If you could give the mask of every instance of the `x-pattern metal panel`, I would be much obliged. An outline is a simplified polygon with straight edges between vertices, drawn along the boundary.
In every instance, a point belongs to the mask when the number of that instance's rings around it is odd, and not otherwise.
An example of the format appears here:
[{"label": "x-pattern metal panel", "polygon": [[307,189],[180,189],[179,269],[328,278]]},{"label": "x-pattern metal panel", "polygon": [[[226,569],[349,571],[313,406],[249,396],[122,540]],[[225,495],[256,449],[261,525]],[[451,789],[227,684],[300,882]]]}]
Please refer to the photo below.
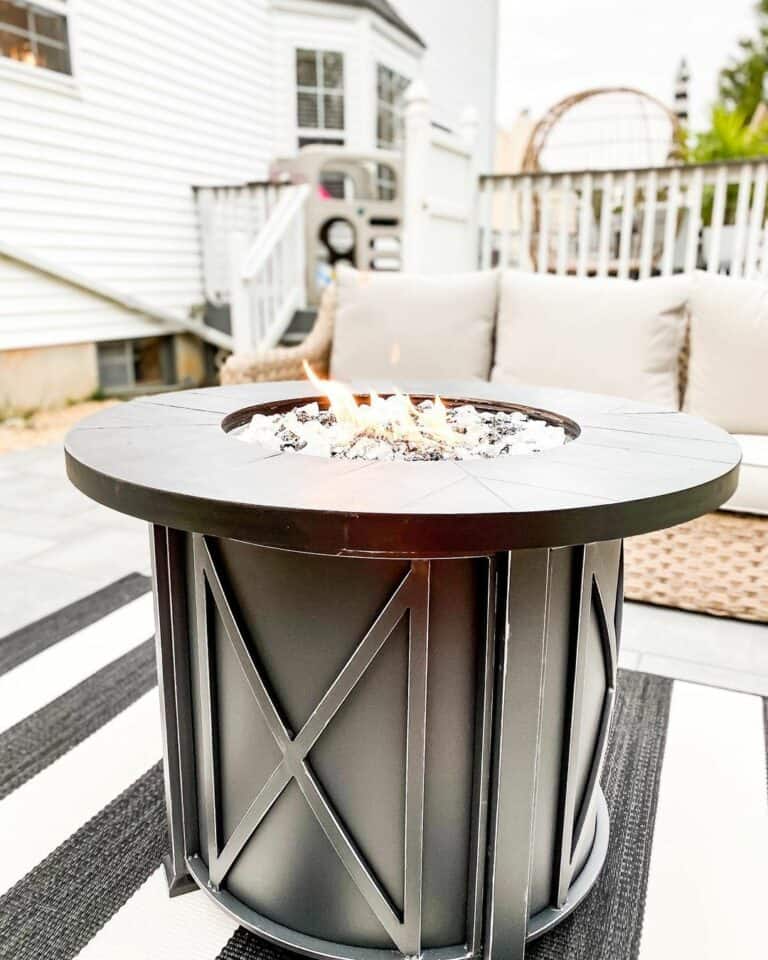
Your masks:
[{"label": "x-pattern metal panel", "polygon": [[[298,733],[293,735],[249,650],[204,536],[194,535],[197,607],[203,679],[201,701],[204,720],[204,753],[209,787],[207,802],[209,881],[217,889],[256,829],[288,784],[295,780],[315,817],[361,894],[400,952],[414,956],[420,952],[428,625],[430,562],[415,561]],[[381,887],[307,761],[308,754],[405,614],[409,613],[409,637],[405,803],[404,907],[402,917]],[[215,686],[212,681],[208,619],[208,590],[251,690],[282,757],[222,848],[220,840],[216,790],[217,768],[215,709]]]},{"label": "x-pattern metal panel", "polygon": [[[617,667],[617,617],[608,618],[594,563],[594,551],[601,548],[599,544],[577,547],[574,605],[575,618],[572,631],[572,656],[569,683],[568,726],[566,732],[563,776],[561,833],[556,865],[553,904],[560,908],[565,904],[573,873],[573,859],[580,842],[605,756],[616,687]],[[581,740],[582,704],[586,655],[586,632],[592,611],[595,615],[600,640],[605,678],[605,691],[602,704],[598,737],[593,751],[583,800],[577,810],[575,769]],[[617,609],[621,608],[623,588],[621,572],[622,553],[616,599]]]},{"label": "x-pattern metal panel", "polygon": [[602,705],[598,736],[595,746],[583,800],[575,822],[571,853],[572,857],[580,842],[591,800],[598,783],[607,749],[609,732],[616,687],[617,667],[617,646],[614,619],[606,616],[605,607],[597,577],[593,572],[591,588],[591,601],[598,627],[601,644],[606,687]]}]

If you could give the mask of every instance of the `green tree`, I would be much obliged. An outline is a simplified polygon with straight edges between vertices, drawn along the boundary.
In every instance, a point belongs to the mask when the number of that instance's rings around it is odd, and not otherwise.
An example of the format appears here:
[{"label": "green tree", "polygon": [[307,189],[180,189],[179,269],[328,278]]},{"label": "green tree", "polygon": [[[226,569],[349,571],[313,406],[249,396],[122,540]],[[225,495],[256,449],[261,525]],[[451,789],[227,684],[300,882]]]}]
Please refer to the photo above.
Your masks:
[{"label": "green tree", "polygon": [[757,16],[757,36],[739,41],[740,53],[731,58],[730,64],[721,71],[719,79],[719,96],[723,104],[731,110],[737,110],[747,118],[751,118],[756,108],[763,101],[768,67],[768,0],[759,0],[755,8]]},{"label": "green tree", "polygon": [[[707,163],[758,158],[768,156],[768,121],[751,125],[740,109],[729,110],[721,105],[715,105],[712,109],[710,129],[692,135],[684,132],[680,144],[683,161],[689,163]],[[731,225],[734,221],[738,197],[738,184],[730,184],[726,190],[725,222]],[[702,203],[702,215],[705,226],[711,225],[713,207],[714,191],[712,185],[704,188]]]},{"label": "green tree", "polygon": [[700,163],[755,158],[768,155],[768,122],[753,124],[749,123],[746,114],[739,108],[730,110],[719,104],[712,108],[710,128],[703,132],[684,136],[682,150],[685,161],[691,163]]}]

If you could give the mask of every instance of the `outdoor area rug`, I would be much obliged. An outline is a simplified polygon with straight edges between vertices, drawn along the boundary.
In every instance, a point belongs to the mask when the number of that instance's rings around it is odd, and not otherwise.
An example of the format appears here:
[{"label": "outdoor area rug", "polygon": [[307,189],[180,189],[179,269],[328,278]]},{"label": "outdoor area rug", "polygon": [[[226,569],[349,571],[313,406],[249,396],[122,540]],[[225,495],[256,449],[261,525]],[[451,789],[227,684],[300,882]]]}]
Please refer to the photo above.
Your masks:
[{"label": "outdoor area rug", "polygon": [[[153,655],[152,603],[148,578],[132,575],[0,640],[0,959],[5,960],[248,960],[287,960],[291,955],[250,935],[199,893],[168,899],[160,861],[166,845],[158,700]],[[756,697],[622,670],[603,786],[611,813],[611,838],[607,862],[595,889],[573,915],[527,950],[529,960],[655,960],[693,955],[684,948],[691,922],[705,924],[713,956],[724,956],[743,915],[745,891],[765,889],[760,845],[765,833],[767,703]],[[721,920],[706,913],[706,903],[716,903]],[[691,903],[686,907],[684,889],[697,884]],[[688,906],[704,913],[684,920]],[[759,942],[754,953],[737,952],[741,958],[759,955]]]}]

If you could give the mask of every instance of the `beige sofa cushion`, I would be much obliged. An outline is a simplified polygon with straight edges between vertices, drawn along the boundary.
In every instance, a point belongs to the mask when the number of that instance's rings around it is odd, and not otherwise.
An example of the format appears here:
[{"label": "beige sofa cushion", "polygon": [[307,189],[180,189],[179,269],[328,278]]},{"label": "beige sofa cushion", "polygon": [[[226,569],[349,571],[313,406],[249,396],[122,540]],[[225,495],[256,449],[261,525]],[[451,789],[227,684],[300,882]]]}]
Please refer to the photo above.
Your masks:
[{"label": "beige sofa cushion", "polygon": [[678,405],[678,357],[685,335],[687,298],[691,281],[681,276],[637,281],[606,278],[575,278],[506,271],[501,275],[496,357],[491,379],[496,382],[536,384],[620,396],[675,409]]},{"label": "beige sofa cushion", "polygon": [[689,373],[684,405],[686,411],[714,422],[733,433],[750,434],[768,434],[768,283],[699,273],[694,275],[690,305],[691,329]]},{"label": "beige sofa cushion", "polygon": [[340,379],[378,379],[397,384],[410,378],[488,379],[491,365],[493,336],[498,293],[498,273],[494,271],[428,276],[359,272],[350,268],[340,268],[337,275],[337,305],[330,365],[331,376]]}]

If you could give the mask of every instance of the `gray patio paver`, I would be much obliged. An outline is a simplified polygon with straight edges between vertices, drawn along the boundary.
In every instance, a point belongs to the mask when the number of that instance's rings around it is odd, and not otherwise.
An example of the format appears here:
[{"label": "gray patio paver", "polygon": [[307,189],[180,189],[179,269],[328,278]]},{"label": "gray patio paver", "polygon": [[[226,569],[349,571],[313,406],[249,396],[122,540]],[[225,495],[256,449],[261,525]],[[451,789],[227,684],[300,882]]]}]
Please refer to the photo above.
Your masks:
[{"label": "gray patio paver", "polygon": [[66,479],[63,472],[58,476],[47,476],[31,471],[18,470],[13,476],[0,479],[0,506],[11,507],[16,510],[70,516],[93,509],[93,502],[73,487]]},{"label": "gray patio paver", "polygon": [[79,511],[75,513],[46,513],[40,510],[27,510],[13,509],[11,505],[5,506],[0,503],[0,535],[4,536],[9,532],[39,538],[47,542],[47,546],[53,546],[62,541],[72,532],[76,532],[82,529],[97,528],[103,525],[102,515],[104,511],[94,503],[92,511]]},{"label": "gray patio paver", "polygon": [[704,663],[713,668],[763,676],[768,683],[768,627],[764,624],[732,620],[641,604],[627,604],[622,640],[623,650],[639,652],[643,657],[668,658],[700,664]]},{"label": "gray patio paver", "polygon": [[106,557],[113,553],[119,557],[120,566],[148,573],[148,536],[145,525],[140,524],[136,533],[123,529],[116,525],[93,529],[85,525],[75,534],[71,534],[63,541],[29,558],[31,566],[56,570],[66,573],[95,577],[99,575]]},{"label": "gray patio paver", "polygon": [[[150,565],[146,524],[93,503],[73,488],[65,476],[62,444],[54,444],[0,457],[0,636],[9,632],[134,571],[149,573]],[[716,618],[629,602],[625,608],[621,666],[686,680],[763,694],[768,694],[768,626]]]},{"label": "gray patio paver", "polygon": [[43,551],[56,544],[54,540],[4,530],[0,540],[0,564],[19,562]]},{"label": "gray patio paver", "polygon": [[106,585],[116,579],[111,570],[105,569],[102,576],[92,578],[64,573],[60,571],[37,568],[27,563],[0,565],[0,636],[7,634],[76,600]]},{"label": "gray patio paver", "polygon": [[725,689],[768,696],[768,677],[754,672],[731,670],[702,661],[661,656],[654,654],[640,654],[637,669],[641,671],[668,677]]}]

